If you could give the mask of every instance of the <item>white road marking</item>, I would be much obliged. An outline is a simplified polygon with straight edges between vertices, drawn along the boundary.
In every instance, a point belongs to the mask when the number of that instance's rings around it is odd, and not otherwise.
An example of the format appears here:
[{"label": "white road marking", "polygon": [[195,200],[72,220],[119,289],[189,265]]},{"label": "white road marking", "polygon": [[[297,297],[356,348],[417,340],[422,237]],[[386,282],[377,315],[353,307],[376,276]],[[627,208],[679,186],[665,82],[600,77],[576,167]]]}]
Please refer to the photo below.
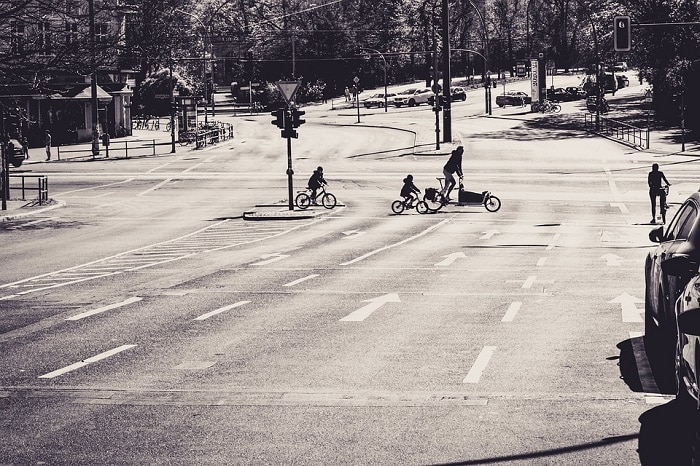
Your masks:
[{"label": "white road marking", "polygon": [[339,321],[349,321],[358,322],[364,320],[383,305],[389,302],[400,302],[400,299],[398,295],[394,293],[390,293],[383,296],[368,300],[362,302],[368,302],[369,304],[353,312]]},{"label": "white road marking", "polygon": [[478,239],[489,239],[493,237],[496,234],[501,233],[497,230],[488,230],[490,231],[483,232],[484,234]]},{"label": "white road marking", "polygon": [[477,358],[473,365],[464,379],[462,383],[478,383],[492,356],[497,348],[496,346],[485,346],[480,353]]},{"label": "white road marking", "polygon": [[626,323],[641,323],[643,320],[640,314],[644,311],[636,308],[636,303],[643,303],[644,301],[628,294],[629,293],[624,293],[607,302],[610,303],[618,303],[621,305],[622,317],[622,321]]},{"label": "white road marking", "polygon": [[347,231],[341,232],[345,235],[345,239],[355,238],[364,235],[366,232],[358,230],[349,230],[351,231]]},{"label": "white road marking", "polygon": [[508,309],[505,314],[501,320],[501,322],[512,322],[515,316],[520,308],[522,304],[522,302],[514,302],[512,303],[511,303]]},{"label": "white road marking", "polygon": [[527,289],[531,288],[535,281],[537,277],[538,276],[528,276],[528,277],[523,283],[522,287],[523,289]]},{"label": "white road marking", "polygon": [[96,309],[89,311],[84,312],[71,317],[66,318],[66,320],[73,321],[79,320],[84,318],[114,309],[130,304],[141,301],[143,299],[139,297],[133,297],[121,302]]},{"label": "white road marking", "polygon": [[617,255],[610,253],[600,256],[601,259],[605,259],[606,261],[607,266],[620,266],[620,260],[623,258]]},{"label": "white road marking", "polygon": [[612,207],[618,207],[623,214],[628,214],[629,212],[629,210],[624,203],[615,202],[611,202],[610,205]]},{"label": "white road marking", "polygon": [[226,306],[204,314],[197,317],[193,320],[201,321],[205,320],[213,316],[224,312],[234,308],[239,307],[251,302],[249,301],[241,301],[236,303]]},{"label": "white road marking", "polygon": [[46,378],[48,379],[56,377],[80,368],[92,363],[96,362],[137,346],[138,345],[124,345],[83,360],[65,367],[40,376],[38,378]]},{"label": "white road marking", "polygon": [[283,286],[288,287],[294,286],[308,280],[319,276],[319,274],[312,274],[307,276],[293,281],[283,285]]},{"label": "white road marking", "polygon": [[537,267],[541,267],[544,266],[547,259],[546,257],[542,257],[537,261],[536,265]]},{"label": "white road marking", "polygon": [[443,256],[441,256],[445,258],[444,260],[435,264],[434,265],[434,266],[439,267],[444,266],[448,266],[455,262],[458,258],[465,258],[467,257],[465,253],[463,252],[457,252],[447,255]]},{"label": "white road marking", "polygon": [[267,254],[260,257],[265,260],[258,262],[250,264],[252,266],[257,266],[264,265],[278,261],[283,259],[289,257],[289,255],[283,254],[274,253],[272,254]]},{"label": "white road marking", "polygon": [[396,243],[388,245],[365,254],[352,260],[339,264],[342,266],[349,265],[353,264],[373,255],[384,251],[397,246],[404,244],[427,234],[443,225],[449,221],[449,218],[431,226],[425,230],[413,236]]},{"label": "white road marking", "polygon": [[158,189],[168,183],[172,181],[172,178],[168,178],[164,180],[148,189],[137,194],[137,196],[143,196]]},{"label": "white road marking", "polygon": [[561,235],[560,233],[555,233],[557,234],[554,234],[550,244],[547,246],[546,250],[551,250],[555,248],[555,244],[558,239],[559,239]]}]

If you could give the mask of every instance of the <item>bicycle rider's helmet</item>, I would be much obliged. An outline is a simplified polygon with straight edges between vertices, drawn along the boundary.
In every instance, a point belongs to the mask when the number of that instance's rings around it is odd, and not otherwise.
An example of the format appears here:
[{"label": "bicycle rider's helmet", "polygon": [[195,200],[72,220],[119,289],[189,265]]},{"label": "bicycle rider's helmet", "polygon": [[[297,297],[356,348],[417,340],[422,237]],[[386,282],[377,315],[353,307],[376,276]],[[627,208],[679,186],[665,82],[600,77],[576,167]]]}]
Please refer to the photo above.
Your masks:
[{"label": "bicycle rider's helmet", "polygon": [[318,172],[323,172],[323,168],[322,166],[318,166],[317,169]]}]

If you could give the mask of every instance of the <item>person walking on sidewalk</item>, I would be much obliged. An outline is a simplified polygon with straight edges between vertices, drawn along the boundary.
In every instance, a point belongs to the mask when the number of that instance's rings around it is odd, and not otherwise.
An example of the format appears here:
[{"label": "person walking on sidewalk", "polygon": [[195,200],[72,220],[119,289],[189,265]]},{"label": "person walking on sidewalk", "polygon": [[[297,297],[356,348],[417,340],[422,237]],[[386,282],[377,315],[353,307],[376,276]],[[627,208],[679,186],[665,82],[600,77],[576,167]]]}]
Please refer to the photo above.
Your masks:
[{"label": "person walking on sidewalk", "polygon": [[662,217],[662,224],[666,222],[665,214],[668,207],[666,204],[666,195],[665,186],[662,185],[662,181],[666,183],[666,187],[671,185],[666,178],[663,172],[659,171],[659,165],[655,162],[652,166],[652,171],[649,172],[648,177],[649,195],[651,203],[651,208],[652,218],[650,223],[655,224],[656,222],[656,198],[658,195],[659,199],[660,209]]},{"label": "person walking on sidewalk", "polygon": [[46,161],[49,161],[51,158],[51,151],[52,137],[50,131],[47,129],[45,132],[45,137],[46,157]]},{"label": "person walking on sidewalk", "polygon": [[28,145],[28,141],[26,137],[23,137],[21,141],[21,145],[23,156],[24,154],[24,159],[27,160],[29,159]]}]

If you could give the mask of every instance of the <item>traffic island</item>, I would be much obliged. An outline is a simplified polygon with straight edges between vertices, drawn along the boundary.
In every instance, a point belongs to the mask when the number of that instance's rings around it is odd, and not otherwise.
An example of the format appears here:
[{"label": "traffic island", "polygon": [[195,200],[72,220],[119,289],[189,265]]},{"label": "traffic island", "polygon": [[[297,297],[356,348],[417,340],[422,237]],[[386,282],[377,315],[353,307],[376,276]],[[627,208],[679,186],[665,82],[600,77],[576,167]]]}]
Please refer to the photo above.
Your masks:
[{"label": "traffic island", "polygon": [[243,213],[243,220],[292,220],[316,218],[323,215],[330,214],[345,206],[339,202],[334,209],[321,208],[312,206],[306,209],[299,209],[289,210],[288,204],[283,204],[266,204],[256,205],[255,208]]}]

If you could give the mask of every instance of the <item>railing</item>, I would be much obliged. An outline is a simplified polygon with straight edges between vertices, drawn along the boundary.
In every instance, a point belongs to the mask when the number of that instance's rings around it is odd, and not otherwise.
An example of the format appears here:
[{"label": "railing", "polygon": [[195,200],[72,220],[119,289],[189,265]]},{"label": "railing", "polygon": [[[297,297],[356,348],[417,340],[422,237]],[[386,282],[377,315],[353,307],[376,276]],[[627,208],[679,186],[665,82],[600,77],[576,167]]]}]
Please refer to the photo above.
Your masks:
[{"label": "railing", "polygon": [[[111,140],[109,146],[100,146],[100,154],[107,157],[126,158],[130,156],[157,155],[157,146],[171,146],[171,142],[163,143],[157,143],[155,139],[151,140]],[[79,158],[92,157],[92,147],[85,147],[67,146],[72,148],[62,148],[58,145],[57,150],[57,160],[67,160],[73,158]]]},{"label": "railing", "polygon": [[639,128],[629,124],[601,116],[599,116],[599,124],[596,126],[596,114],[586,113],[584,116],[584,124],[587,131],[598,133],[609,137],[627,142],[643,149],[649,149],[649,132],[648,128]]},{"label": "railing", "polygon": [[207,128],[199,129],[196,134],[196,148],[198,149],[230,139],[234,137],[233,125],[229,123],[217,123],[211,124],[211,122]]},{"label": "railing", "polygon": [[[9,175],[11,181],[14,179],[21,179],[21,186],[14,186],[10,182],[9,187],[10,191],[15,190],[21,190],[21,200],[26,200],[26,191],[37,191],[37,196],[36,200],[39,205],[45,205],[49,201],[48,192],[48,176],[44,175],[14,174]],[[37,183],[37,188],[27,186],[26,179],[35,179]]]}]

